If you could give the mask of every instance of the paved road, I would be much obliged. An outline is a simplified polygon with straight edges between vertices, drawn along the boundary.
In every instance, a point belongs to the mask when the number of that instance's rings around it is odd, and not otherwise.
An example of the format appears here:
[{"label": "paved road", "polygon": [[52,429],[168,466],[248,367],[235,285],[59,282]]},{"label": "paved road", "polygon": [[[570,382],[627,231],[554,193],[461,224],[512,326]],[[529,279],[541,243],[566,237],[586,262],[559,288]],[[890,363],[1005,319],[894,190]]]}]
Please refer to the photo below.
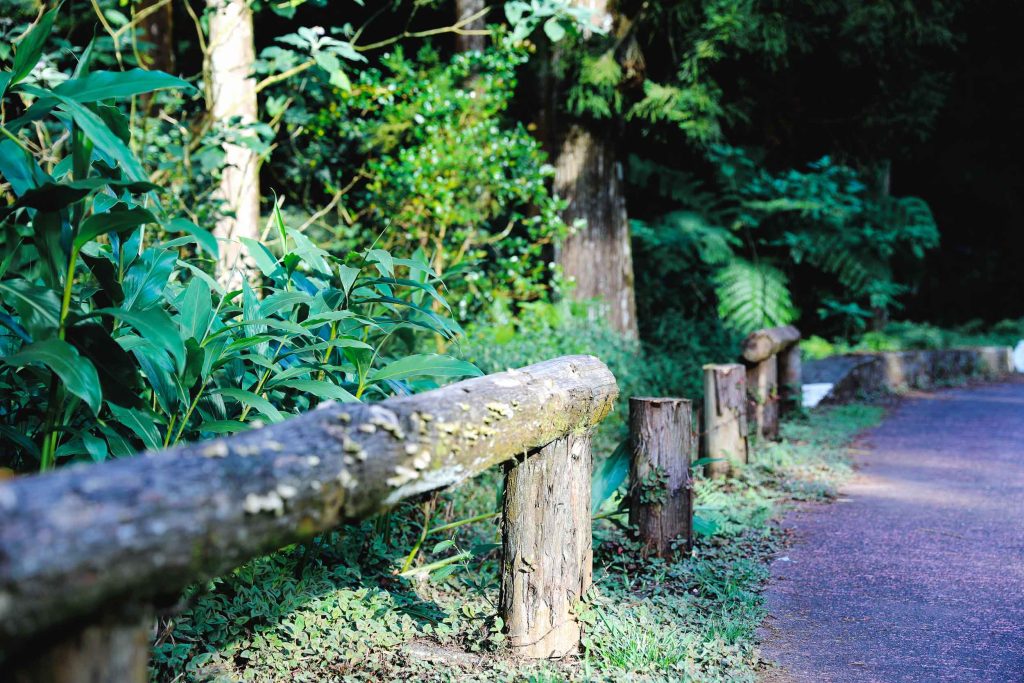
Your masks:
[{"label": "paved road", "polygon": [[865,438],[868,452],[858,458],[861,467],[855,479],[843,490],[839,503],[796,512],[786,521],[795,531],[797,543],[772,565],[773,580],[766,595],[769,615],[763,634],[766,638],[763,656],[781,666],[764,677],[766,681],[827,683],[886,682],[1024,683],[1024,382],[1018,382],[946,391],[907,400]]}]

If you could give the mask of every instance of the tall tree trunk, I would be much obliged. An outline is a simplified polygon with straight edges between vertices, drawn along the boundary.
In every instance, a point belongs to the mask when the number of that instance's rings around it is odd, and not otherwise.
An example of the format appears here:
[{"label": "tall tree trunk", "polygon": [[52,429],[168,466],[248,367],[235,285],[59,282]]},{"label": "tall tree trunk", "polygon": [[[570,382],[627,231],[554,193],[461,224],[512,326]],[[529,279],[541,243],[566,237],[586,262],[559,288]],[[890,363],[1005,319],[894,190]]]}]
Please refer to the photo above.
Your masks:
[{"label": "tall tree trunk", "polygon": [[610,136],[594,133],[574,123],[570,128],[562,143],[556,163],[554,187],[557,194],[570,203],[562,218],[571,226],[577,219],[585,221],[585,227],[567,237],[558,248],[558,260],[564,275],[574,284],[573,295],[578,300],[599,300],[597,314],[630,339],[638,337],[631,243],[623,189],[623,171]]},{"label": "tall tree trunk", "polygon": [[139,23],[144,39],[148,44],[143,57],[146,68],[158,70],[173,74],[176,70],[176,58],[173,39],[173,3],[169,1],[158,7],[154,8],[160,0],[144,0],[140,4],[136,15],[145,14]]},{"label": "tall tree trunk", "polygon": [[[604,131],[590,130],[579,124],[571,124],[554,146],[557,152],[554,188],[558,195],[570,203],[562,217],[570,226],[577,220],[585,221],[585,227],[567,237],[557,249],[557,260],[565,277],[574,283],[573,296],[578,300],[597,300],[601,303],[597,315],[605,319],[614,328],[630,338],[638,338],[631,243],[623,186],[623,171],[614,142],[615,134],[609,123]],[[574,5],[592,8],[594,24],[611,29],[614,20],[605,0],[575,0]],[[548,131],[559,131],[559,126],[548,124]]]},{"label": "tall tree trunk", "polygon": [[[238,137],[255,135],[245,128],[256,122],[258,117],[256,83],[253,74],[255,58],[252,9],[246,0],[207,0],[209,10],[209,55],[213,118],[218,125],[235,129]],[[214,234],[221,239],[218,279],[229,288],[235,288],[255,273],[254,267],[239,241],[240,237],[258,238],[260,193],[259,182],[259,156],[252,148],[228,141],[224,144],[225,158],[218,196],[224,203],[223,212],[214,229]]]},{"label": "tall tree trunk", "polygon": [[[473,50],[483,50],[486,45],[486,35],[456,33],[456,51],[463,52]],[[457,21],[479,13],[486,7],[486,0],[456,0],[456,9]],[[487,27],[483,16],[461,27],[462,30],[482,30]]]}]

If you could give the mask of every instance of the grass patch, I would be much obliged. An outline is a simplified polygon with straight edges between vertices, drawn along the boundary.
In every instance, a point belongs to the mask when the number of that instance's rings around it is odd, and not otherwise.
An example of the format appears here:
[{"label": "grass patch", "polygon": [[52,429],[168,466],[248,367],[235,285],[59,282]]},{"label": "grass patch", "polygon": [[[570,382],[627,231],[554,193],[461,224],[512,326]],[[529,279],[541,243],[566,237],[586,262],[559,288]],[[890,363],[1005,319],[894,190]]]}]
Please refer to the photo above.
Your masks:
[{"label": "grass patch", "polygon": [[717,531],[699,542],[692,556],[678,561],[641,560],[628,531],[614,517],[595,523],[595,586],[577,611],[586,626],[583,652],[577,659],[538,663],[514,661],[505,650],[500,622],[496,617],[499,525],[495,519],[453,528],[450,532],[427,537],[419,567],[464,552],[470,557],[426,578],[396,576],[421,531],[422,520],[430,518],[432,527],[494,510],[497,472],[442,497],[430,508],[407,507],[390,515],[248,563],[231,575],[195,588],[185,597],[190,606],[175,619],[162,622],[154,649],[152,676],[154,681],[374,681],[378,680],[467,681],[754,681],[759,659],[755,633],[764,615],[761,591],[768,576],[767,561],[782,543],[773,521],[793,501],[828,499],[851,470],[844,450],[857,433],[879,421],[882,408],[856,405],[822,409],[783,425],[783,442],[763,445],[740,477],[726,481],[697,480],[697,513]]}]

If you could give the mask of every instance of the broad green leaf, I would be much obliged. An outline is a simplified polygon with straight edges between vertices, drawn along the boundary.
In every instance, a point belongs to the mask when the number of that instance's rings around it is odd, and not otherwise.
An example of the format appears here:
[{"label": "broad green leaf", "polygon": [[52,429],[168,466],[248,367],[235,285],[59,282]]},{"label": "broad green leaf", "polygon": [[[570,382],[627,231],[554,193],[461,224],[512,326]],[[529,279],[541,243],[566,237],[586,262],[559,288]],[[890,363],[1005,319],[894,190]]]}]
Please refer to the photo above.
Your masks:
[{"label": "broad green leaf", "polygon": [[135,450],[127,440],[113,429],[105,425],[101,425],[99,429],[106,440],[110,453],[116,457],[125,457],[135,454]]},{"label": "broad green leaf", "polygon": [[[59,108],[71,115],[74,122],[91,141],[97,149],[112,159],[131,180],[146,181],[146,175],[140,163],[125,143],[108,126],[100,116],[85,106],[70,98],[59,95],[55,97],[60,101]],[[45,98],[51,92],[38,88],[26,88],[26,92]]]},{"label": "broad green leaf", "polygon": [[148,210],[136,207],[131,209],[110,211],[106,213],[92,215],[82,221],[78,233],[74,239],[74,247],[79,249],[85,244],[100,235],[115,232],[119,233],[131,230],[145,224],[158,222],[157,218]]},{"label": "broad green leaf", "polygon": [[153,451],[159,450],[162,446],[160,435],[153,416],[137,409],[124,408],[111,403],[107,405],[119,422],[140,438],[147,449]]},{"label": "broad green leaf", "polygon": [[214,258],[218,257],[219,251],[216,238],[207,230],[184,218],[175,218],[168,222],[167,229],[172,232],[182,232],[192,235],[201,248]]},{"label": "broad green leaf", "polygon": [[19,198],[15,205],[49,211],[57,211],[85,197],[92,191],[108,187],[117,190],[126,190],[134,195],[159,189],[156,185],[147,182],[131,181],[95,177],[76,181],[65,181],[59,182],[47,181],[24,192]]},{"label": "broad green leaf", "polygon": [[592,475],[592,514],[596,514],[600,509],[602,505],[624,482],[629,472],[630,460],[628,449],[628,439],[624,439],[618,445],[613,452]]},{"label": "broad green leaf", "polygon": [[543,28],[546,35],[553,42],[558,42],[564,38],[566,33],[564,28],[557,17],[552,17],[544,23]]},{"label": "broad green leaf", "polygon": [[12,72],[3,71],[5,72],[0,72],[0,99],[4,95],[13,75]]},{"label": "broad green leaf", "polygon": [[258,241],[251,238],[243,237],[239,237],[240,241],[247,247],[248,252],[265,276],[272,279],[281,267],[277,260],[265,245]]},{"label": "broad green leaf", "polygon": [[329,382],[307,379],[291,379],[275,383],[274,387],[287,387],[303,392],[311,394],[321,399],[330,400],[336,400],[344,402],[358,402],[357,398],[349,392],[342,388]]},{"label": "broad green leaf", "polygon": [[115,98],[124,99],[137,95],[164,89],[178,88],[183,89],[195,89],[188,82],[160,71],[148,71],[138,68],[123,72],[109,71],[96,71],[80,77],[68,80],[54,88],[55,93],[69,98],[81,103],[86,103]]},{"label": "broad green leaf", "polygon": [[249,427],[246,424],[232,420],[212,420],[201,423],[199,431],[206,433],[222,434],[243,431]]},{"label": "broad green leaf", "polygon": [[270,316],[282,311],[292,311],[296,306],[303,305],[310,305],[313,299],[307,294],[303,292],[287,291],[280,291],[266,297],[262,302],[261,309],[264,315]]},{"label": "broad green leaf", "polygon": [[[244,335],[251,338],[260,336],[267,332],[267,325],[262,322],[261,303],[253,290],[249,285],[247,281],[243,281],[243,319],[246,323],[243,328]],[[263,355],[269,355],[269,345],[264,342],[257,346],[257,351]]]},{"label": "broad green leaf", "polygon": [[175,360],[178,371],[182,369],[185,359],[185,346],[177,326],[164,309],[156,308],[145,310],[127,310],[123,308],[105,308],[96,311],[111,316],[133,327],[139,332],[141,337],[155,346],[168,352]]},{"label": "broad green leaf", "polygon": [[21,196],[31,189],[47,182],[52,182],[52,178],[41,169],[34,159],[11,140],[5,139],[0,142],[0,174],[9,183],[16,196]]},{"label": "broad green leaf", "polygon": [[307,264],[317,273],[330,274],[331,270],[327,261],[329,254],[315,245],[304,235],[300,232],[294,229],[288,228],[287,233],[295,243],[295,251],[302,259]]},{"label": "broad green leaf", "polygon": [[21,324],[36,341],[57,336],[60,311],[60,299],[54,290],[36,285],[20,279],[0,281],[0,294],[5,302],[17,311]]},{"label": "broad green leaf", "polygon": [[89,360],[81,356],[75,348],[63,340],[53,338],[35,342],[24,347],[18,352],[0,360],[10,366],[19,367],[31,364],[45,365],[59,377],[67,390],[82,399],[96,415],[101,408],[102,396],[99,380],[95,367]]},{"label": "broad green leaf", "polygon": [[360,272],[357,268],[344,265],[339,265],[339,273],[343,289],[343,290],[347,296],[351,290],[353,284],[356,280]]},{"label": "broad green leaf", "polygon": [[445,539],[435,544],[431,550],[431,554],[436,554],[442,552],[451,548],[455,546],[454,540],[450,539]]},{"label": "broad green leaf", "polygon": [[21,448],[37,461],[41,458],[39,447],[30,439],[21,432],[6,425],[0,424],[0,434]]},{"label": "broad green leaf", "polygon": [[176,372],[173,364],[166,353],[147,341],[135,335],[126,335],[117,338],[118,343],[126,350],[131,351],[154,393],[161,408],[165,414],[175,414],[182,397],[178,386],[175,381]]},{"label": "broad green leaf", "polygon": [[376,264],[382,276],[390,277],[394,277],[394,260],[390,253],[382,249],[370,249],[367,255],[367,261]]},{"label": "broad green leaf", "polygon": [[249,391],[235,388],[224,388],[217,390],[219,394],[232,398],[243,404],[256,410],[268,418],[273,422],[279,422],[284,419],[284,415],[265,398]]},{"label": "broad green leaf", "polygon": [[123,288],[125,296],[123,308],[131,310],[142,310],[158,304],[173,271],[177,258],[176,253],[156,247],[145,249],[140,258],[128,269],[123,282]]},{"label": "broad green leaf", "polygon": [[201,269],[192,264],[182,260],[178,259],[176,265],[191,271],[192,275],[202,280],[208,285],[211,290],[221,297],[225,296],[226,292],[222,286],[208,274]]},{"label": "broad green leaf", "polygon": [[208,284],[199,278],[192,278],[185,290],[181,293],[177,305],[181,318],[181,325],[185,338],[191,338],[197,341],[203,341],[206,335],[213,317],[212,294]]},{"label": "broad green leaf", "polygon": [[483,374],[476,366],[468,362],[451,357],[437,354],[415,354],[394,361],[382,368],[370,372],[370,380],[377,381],[404,379],[417,376],[444,377],[454,377],[479,376]]},{"label": "broad green leaf", "polygon": [[81,435],[84,447],[94,462],[100,462],[107,459],[109,453],[107,443],[104,439],[94,436],[88,433],[83,432]]},{"label": "broad green leaf", "polygon": [[59,9],[53,9],[42,16],[19,40],[16,47],[15,56],[10,81],[12,85],[18,83],[28,76],[36,65],[41,57],[46,40],[50,38],[54,21]]}]

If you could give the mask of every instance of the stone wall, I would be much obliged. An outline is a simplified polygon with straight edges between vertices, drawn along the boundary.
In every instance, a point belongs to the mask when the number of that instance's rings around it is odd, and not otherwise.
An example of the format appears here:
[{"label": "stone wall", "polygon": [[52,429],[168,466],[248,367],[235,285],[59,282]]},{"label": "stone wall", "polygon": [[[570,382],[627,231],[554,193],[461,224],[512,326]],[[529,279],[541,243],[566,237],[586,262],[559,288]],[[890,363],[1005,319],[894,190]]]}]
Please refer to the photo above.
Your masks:
[{"label": "stone wall", "polygon": [[1012,350],[1008,347],[991,346],[974,348],[922,351],[860,353],[804,362],[804,381],[812,383],[829,383],[834,386],[820,403],[843,403],[884,393],[905,391],[909,389],[926,389],[942,383],[973,376],[996,379],[1014,372]]}]

